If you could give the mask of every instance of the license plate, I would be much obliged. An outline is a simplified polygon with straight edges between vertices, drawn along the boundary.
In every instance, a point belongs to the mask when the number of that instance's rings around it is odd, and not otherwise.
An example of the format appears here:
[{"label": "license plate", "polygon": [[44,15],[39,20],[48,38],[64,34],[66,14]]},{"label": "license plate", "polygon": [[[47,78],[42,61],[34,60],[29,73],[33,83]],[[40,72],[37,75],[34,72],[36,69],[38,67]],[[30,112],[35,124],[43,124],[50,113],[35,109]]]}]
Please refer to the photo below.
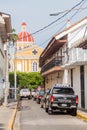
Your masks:
[{"label": "license plate", "polygon": [[66,104],[61,104],[62,107],[66,107],[68,105]]}]

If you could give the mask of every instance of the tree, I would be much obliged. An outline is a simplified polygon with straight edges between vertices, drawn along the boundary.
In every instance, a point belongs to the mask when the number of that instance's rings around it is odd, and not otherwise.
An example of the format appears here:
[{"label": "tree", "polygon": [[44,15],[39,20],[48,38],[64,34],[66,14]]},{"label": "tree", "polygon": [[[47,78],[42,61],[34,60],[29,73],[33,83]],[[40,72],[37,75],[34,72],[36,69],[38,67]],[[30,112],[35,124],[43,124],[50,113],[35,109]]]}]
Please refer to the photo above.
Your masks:
[{"label": "tree", "polygon": [[13,41],[13,45],[14,43],[15,42],[18,40],[18,36],[15,32],[17,31],[14,29],[12,29],[12,33],[10,35],[10,40]]},{"label": "tree", "polygon": [[[43,83],[43,79],[40,74],[39,72],[32,72],[28,73],[24,72],[17,72],[17,87],[20,86],[20,89],[26,87],[30,89],[32,89],[37,88],[40,84],[42,87]],[[9,75],[10,85],[13,86],[14,84],[14,72],[10,72]]]},{"label": "tree", "polygon": [[11,86],[14,86],[14,72],[10,72],[9,75],[9,81]]}]

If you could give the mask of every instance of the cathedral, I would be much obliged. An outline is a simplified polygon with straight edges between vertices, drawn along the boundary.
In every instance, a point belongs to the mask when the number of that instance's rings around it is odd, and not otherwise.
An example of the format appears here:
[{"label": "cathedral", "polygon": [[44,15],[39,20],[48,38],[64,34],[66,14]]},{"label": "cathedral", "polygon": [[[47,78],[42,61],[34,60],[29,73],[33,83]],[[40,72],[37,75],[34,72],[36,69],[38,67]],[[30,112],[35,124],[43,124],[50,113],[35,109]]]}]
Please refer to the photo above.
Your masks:
[{"label": "cathedral", "polygon": [[18,35],[18,39],[15,46],[16,48],[15,59],[14,61],[14,57],[13,55],[12,62],[12,71],[14,71],[14,64],[16,68],[16,71],[25,72],[40,72],[39,62],[39,58],[43,50],[44,49],[40,47],[35,44],[33,36],[28,32],[26,30],[27,25],[24,21],[21,25],[21,31]]}]

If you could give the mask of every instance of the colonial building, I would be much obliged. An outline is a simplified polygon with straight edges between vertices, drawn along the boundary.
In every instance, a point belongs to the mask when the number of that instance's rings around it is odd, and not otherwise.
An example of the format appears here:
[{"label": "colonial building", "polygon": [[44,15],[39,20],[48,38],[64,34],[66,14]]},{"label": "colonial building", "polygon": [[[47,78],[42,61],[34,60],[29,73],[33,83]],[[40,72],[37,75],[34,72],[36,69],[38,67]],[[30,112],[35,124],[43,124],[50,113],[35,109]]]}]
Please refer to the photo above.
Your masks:
[{"label": "colonial building", "polygon": [[51,87],[53,84],[60,83],[67,84],[74,88],[76,94],[77,93],[79,97],[79,107],[87,110],[87,101],[86,103],[87,95],[87,48],[87,17],[84,18],[77,22],[72,25],[69,24],[69,25],[66,29],[54,36],[53,37],[46,47],[42,53],[40,57],[40,61],[41,73],[45,80],[45,88]]},{"label": "colonial building", "polygon": [[[21,26],[22,31],[18,34],[18,39],[16,47],[17,47],[16,56],[16,63],[15,61],[16,65],[16,70],[22,72],[40,72],[39,61],[39,57],[43,50],[44,49],[40,47],[35,44],[33,36],[28,32],[26,31],[27,29],[26,30],[27,25],[24,21]],[[13,56],[12,63],[12,70],[14,70],[14,58]]]},{"label": "colonial building", "polygon": [[[6,49],[4,53],[4,45],[6,44],[7,46],[7,43],[8,35],[6,34],[11,33],[11,19],[9,14],[4,13],[0,12],[0,101],[1,102],[2,97],[3,99],[3,91],[5,87],[5,83],[7,82],[6,77],[7,79],[8,75],[6,72],[7,70],[6,69],[6,65],[8,64],[7,61],[7,57],[9,56],[5,55],[6,53]],[[8,65],[7,68],[8,70]]]}]

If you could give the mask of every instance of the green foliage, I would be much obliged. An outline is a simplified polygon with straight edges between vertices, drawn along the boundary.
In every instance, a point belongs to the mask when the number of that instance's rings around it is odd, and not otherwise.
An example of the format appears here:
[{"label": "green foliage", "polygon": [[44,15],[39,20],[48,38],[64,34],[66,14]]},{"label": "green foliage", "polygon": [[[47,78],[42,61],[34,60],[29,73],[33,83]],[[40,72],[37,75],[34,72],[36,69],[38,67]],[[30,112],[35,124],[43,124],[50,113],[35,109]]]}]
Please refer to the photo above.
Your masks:
[{"label": "green foliage", "polygon": [[12,86],[14,86],[14,72],[10,72],[9,75],[9,79],[11,87]]},{"label": "green foliage", "polygon": [[[22,88],[28,87],[26,88],[32,89],[33,88],[37,88],[37,86],[42,85],[43,85],[43,79],[40,74],[39,72],[32,72],[28,73],[24,72],[17,72],[17,86],[20,86],[20,90]],[[14,86],[14,74],[15,73],[11,72],[9,74],[9,79],[11,86]]]},{"label": "green foliage", "polygon": [[13,43],[17,41],[18,40],[18,36],[15,32],[15,31],[14,27],[11,32],[13,33],[10,35],[10,40],[14,42]]}]

